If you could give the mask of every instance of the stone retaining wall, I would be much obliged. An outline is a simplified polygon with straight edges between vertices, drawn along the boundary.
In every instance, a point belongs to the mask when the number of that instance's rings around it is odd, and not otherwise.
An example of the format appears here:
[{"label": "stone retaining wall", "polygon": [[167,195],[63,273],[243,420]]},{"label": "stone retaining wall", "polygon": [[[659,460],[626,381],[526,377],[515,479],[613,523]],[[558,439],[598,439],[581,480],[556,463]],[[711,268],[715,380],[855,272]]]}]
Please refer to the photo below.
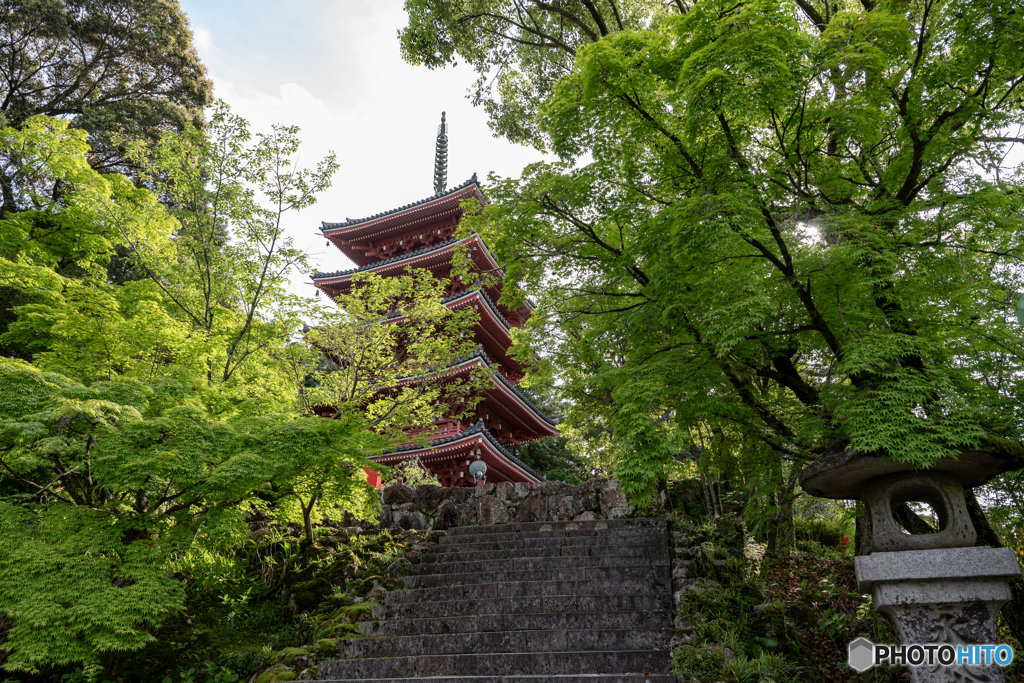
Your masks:
[{"label": "stone retaining wall", "polygon": [[580,485],[572,485],[561,482],[521,483],[488,483],[469,488],[446,488],[428,485],[413,487],[399,484],[386,487],[381,492],[383,507],[379,525],[386,528],[443,530],[463,526],[503,524],[513,522],[570,521],[626,518],[634,511],[617,480],[592,479]]}]

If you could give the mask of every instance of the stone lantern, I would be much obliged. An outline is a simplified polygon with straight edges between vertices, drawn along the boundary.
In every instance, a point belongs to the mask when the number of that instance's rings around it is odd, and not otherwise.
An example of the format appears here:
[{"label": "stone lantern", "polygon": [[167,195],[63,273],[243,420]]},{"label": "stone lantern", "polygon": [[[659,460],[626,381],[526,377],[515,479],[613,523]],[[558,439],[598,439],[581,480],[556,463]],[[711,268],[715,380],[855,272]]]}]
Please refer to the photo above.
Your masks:
[{"label": "stone lantern", "polygon": [[[975,547],[977,536],[965,503],[964,489],[979,486],[1003,472],[1020,467],[1022,462],[1011,455],[982,451],[964,451],[957,459],[945,458],[926,470],[916,470],[910,465],[854,452],[839,442],[801,472],[800,483],[806,492],[822,498],[860,500],[866,509],[857,526],[855,569],[859,590],[872,596],[873,609],[890,620],[902,644],[943,644],[962,645],[995,643],[998,610],[1011,597],[1009,581],[1021,573],[1014,552],[1008,548]],[[908,668],[913,683],[940,683],[971,680],[997,682],[1005,680],[1000,666],[944,666],[936,664]],[[926,534],[909,534],[898,526],[891,511],[894,505],[915,502],[930,504],[938,520],[938,532]]]}]

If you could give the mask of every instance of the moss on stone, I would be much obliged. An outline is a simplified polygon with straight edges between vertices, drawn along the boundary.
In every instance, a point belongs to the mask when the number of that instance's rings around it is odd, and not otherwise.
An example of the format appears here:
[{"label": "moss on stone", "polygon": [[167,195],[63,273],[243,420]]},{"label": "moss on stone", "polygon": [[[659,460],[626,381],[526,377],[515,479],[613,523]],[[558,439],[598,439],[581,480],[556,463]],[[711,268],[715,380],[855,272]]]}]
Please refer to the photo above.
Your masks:
[{"label": "moss on stone", "polygon": [[320,635],[328,639],[348,639],[362,637],[357,627],[353,624],[333,623],[328,621],[328,625],[323,628]]},{"label": "moss on stone", "polygon": [[265,671],[256,678],[255,683],[279,683],[285,681],[292,681],[297,679],[297,674],[291,669],[283,664],[276,664]]},{"label": "moss on stone", "polygon": [[1024,465],[1024,445],[1017,442],[989,434],[981,446],[981,450],[992,453],[1015,463],[1010,469],[1017,469]]},{"label": "moss on stone", "polygon": [[373,588],[378,585],[383,585],[385,581],[384,577],[377,575],[373,575],[354,582],[350,583],[349,590],[354,593],[360,595],[364,595]]},{"label": "moss on stone", "polygon": [[365,621],[372,618],[372,607],[377,604],[376,602],[368,601],[364,602],[340,607],[331,617],[332,620],[342,620],[346,615],[352,622]]},{"label": "moss on stone", "polygon": [[321,656],[325,654],[337,654],[337,639],[333,638],[322,638],[317,641],[318,650]]},{"label": "moss on stone", "polygon": [[282,663],[289,666],[293,664],[296,657],[301,656],[305,656],[309,654],[309,649],[306,647],[289,647],[291,648],[286,648],[280,652],[279,656]]}]

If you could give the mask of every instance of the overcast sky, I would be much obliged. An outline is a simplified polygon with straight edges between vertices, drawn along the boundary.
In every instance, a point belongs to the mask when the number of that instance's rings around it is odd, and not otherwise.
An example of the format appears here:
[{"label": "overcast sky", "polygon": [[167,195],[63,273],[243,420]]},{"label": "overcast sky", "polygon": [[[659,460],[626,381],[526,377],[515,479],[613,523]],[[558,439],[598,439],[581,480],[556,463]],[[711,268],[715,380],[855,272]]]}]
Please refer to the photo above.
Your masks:
[{"label": "overcast sky", "polygon": [[[292,0],[288,3],[266,0],[180,0],[191,21],[196,46],[214,84],[214,94],[251,122],[256,133],[276,122],[300,126],[305,165],[311,166],[331,149],[337,153],[341,166],[330,189],[314,206],[287,218],[286,229],[299,245],[311,250],[315,267],[327,271],[352,266],[333,246],[328,250],[318,230],[320,223],[364,217],[433,195],[434,146],[442,109],[450,122],[448,186],[458,185],[476,172],[482,181],[492,171],[505,176],[517,176],[525,165],[541,158],[538,152],[491,136],[483,110],[472,107],[464,95],[474,79],[472,70],[464,65],[437,71],[407,65],[400,56],[397,32],[406,22],[401,0]],[[296,276],[296,284],[310,279]]]}]

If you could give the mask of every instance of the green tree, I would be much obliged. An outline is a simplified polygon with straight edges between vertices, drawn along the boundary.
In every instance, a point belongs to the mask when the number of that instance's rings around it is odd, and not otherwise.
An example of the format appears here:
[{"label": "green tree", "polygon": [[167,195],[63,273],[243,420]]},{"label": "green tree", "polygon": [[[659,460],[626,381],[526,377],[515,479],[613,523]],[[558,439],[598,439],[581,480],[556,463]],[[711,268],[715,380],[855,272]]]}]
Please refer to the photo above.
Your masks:
[{"label": "green tree", "polygon": [[[524,346],[559,368],[574,411],[604,414],[616,437],[616,471],[634,494],[649,495],[687,442],[733,470],[767,508],[773,526],[785,525],[795,492],[795,470],[842,436],[861,452],[876,451],[923,466],[999,435],[1020,439],[1021,337],[1009,324],[1020,292],[1021,212],[1020,174],[1004,165],[1011,128],[1022,123],[1024,19],[1013,2],[823,3],[764,0],[751,3],[698,2],[572,47],[572,65],[557,79],[533,83],[543,98],[506,91],[563,161],[530,166],[519,179],[495,180],[485,212],[465,225],[484,234],[508,268],[507,281],[521,286],[540,304]],[[429,18],[444,24],[437,41],[404,43],[413,60],[458,53],[477,64],[564,63],[562,46],[527,44],[522,26],[490,30],[468,2],[441,16],[433,3],[410,3],[410,31]],[[469,27],[495,35],[476,56],[444,37]],[[554,22],[560,8],[528,3]]]},{"label": "green tree", "polygon": [[513,141],[543,149],[550,143],[549,133],[535,119],[536,112],[559,79],[573,70],[575,57],[580,50],[612,33],[644,28],[672,13],[685,12],[691,2],[650,0],[565,0],[555,3],[536,0],[405,0],[410,23],[400,33],[402,55],[410,63],[435,68],[457,65],[460,58],[474,69],[478,77],[469,92],[470,100],[486,109],[494,132]]},{"label": "green tree", "polygon": [[[301,256],[280,233],[280,214],[312,203],[312,193],[326,187],[334,161],[308,173],[288,166],[297,146],[294,129],[279,129],[249,146],[244,122],[218,109],[208,139],[193,129],[167,133],[150,158],[134,147],[132,157],[154,169],[154,186],[173,201],[172,211],[120,174],[102,174],[89,166],[86,135],[60,120],[36,115],[20,128],[0,128],[0,150],[26,209],[0,217],[0,285],[17,296],[0,339],[6,351],[34,361],[0,358],[0,527],[8,541],[0,551],[0,612],[10,625],[0,658],[9,672],[80,663],[93,672],[101,658],[141,647],[154,639],[153,631],[183,606],[185,588],[167,575],[174,559],[200,543],[214,543],[242,535],[241,521],[256,507],[288,521],[304,520],[309,536],[312,507],[340,505],[359,518],[373,514],[377,501],[362,472],[381,440],[360,417],[333,421],[297,415],[298,401],[283,358],[302,303],[283,293],[283,279]],[[129,248],[133,261],[151,277],[119,283],[108,282],[108,264],[118,247]],[[230,145],[234,160],[216,167],[213,143]],[[183,175],[173,188],[161,183],[178,172]],[[191,205],[171,193],[192,190]]]},{"label": "green tree", "polygon": [[[187,19],[177,3],[153,0],[92,2],[83,0],[7,0],[0,7],[0,110],[7,124],[19,128],[32,117],[39,114],[71,121],[74,127],[89,132],[93,148],[89,163],[101,171],[125,167],[124,155],[112,139],[114,133],[134,139],[156,140],[167,128],[180,129],[187,123],[200,126],[204,107],[210,103],[212,87],[194,49]],[[0,215],[23,208],[17,186],[8,175],[0,174],[3,197]]]},{"label": "green tree", "polygon": [[313,544],[312,511],[317,507],[326,512],[330,510],[348,512],[360,519],[367,519],[369,512],[375,512],[378,500],[376,491],[367,481],[365,469],[375,466],[368,456],[380,453],[387,442],[383,437],[370,430],[361,415],[347,414],[332,420],[315,417],[286,421],[250,420],[245,424],[253,429],[248,436],[250,446],[272,468],[267,477],[278,505],[277,514],[285,518],[302,519],[306,544]]},{"label": "green tree", "polygon": [[226,105],[219,101],[204,132],[188,124],[182,133],[166,132],[155,146],[135,145],[130,156],[143,170],[143,177],[155,186],[178,223],[174,241],[155,241],[135,236],[127,225],[121,234],[133,257],[133,261],[161,290],[196,331],[215,344],[219,352],[208,359],[208,377],[226,383],[250,357],[276,345],[297,329],[308,302],[287,292],[288,277],[293,269],[306,270],[305,255],[283,231],[282,216],[314,205],[317,195],[327,189],[338,165],[333,152],[311,169],[298,167],[298,127],[275,125],[270,133],[257,135],[254,142],[245,120],[232,114]]},{"label": "green tree", "polygon": [[[5,354],[30,359],[35,351],[46,347],[51,337],[48,324],[61,315],[65,287],[81,286],[94,291],[104,288],[110,256],[125,237],[165,244],[175,226],[152,192],[137,188],[120,174],[100,174],[88,165],[89,148],[84,131],[69,128],[68,122],[39,115],[25,121],[20,128],[0,128],[0,159],[4,165],[2,172],[15,181],[24,210],[6,213],[0,220],[0,294],[4,304],[0,308],[0,346]],[[75,297],[89,299],[88,293],[79,289]]]},{"label": "green tree", "polygon": [[[257,492],[268,491],[279,504],[272,512],[283,519],[303,519],[310,538],[310,513],[315,503],[340,506],[360,519],[374,514],[378,501],[362,470],[372,463],[364,456],[382,440],[359,419],[333,420],[268,412],[222,421],[206,408],[219,405],[221,388],[171,368],[147,384],[131,377],[94,382],[87,387],[60,374],[43,372],[21,361],[0,358],[0,517],[7,542],[0,549],[0,564],[6,580],[0,590],[0,609],[14,624],[1,648],[10,653],[3,665],[9,671],[33,671],[45,665],[96,664],[102,654],[137,649],[153,640],[152,630],[184,606],[184,587],[167,576],[173,556],[186,552],[197,542],[212,542],[235,534],[250,509],[267,507]],[[292,500],[300,502],[301,510],[291,508]]]},{"label": "green tree", "polygon": [[364,415],[372,429],[386,435],[393,444],[406,440],[402,429],[411,426],[425,427],[446,414],[462,415],[479,400],[478,392],[490,381],[487,371],[473,371],[453,382],[450,375],[477,350],[472,331],[479,318],[475,309],[448,310],[442,302],[446,284],[424,269],[410,269],[403,275],[383,277],[368,273],[354,275],[351,292],[335,296],[336,309],[325,308],[317,325],[307,333],[307,342],[326,359],[323,367],[311,373],[314,386],[302,390],[309,406],[329,408],[331,416]]}]

